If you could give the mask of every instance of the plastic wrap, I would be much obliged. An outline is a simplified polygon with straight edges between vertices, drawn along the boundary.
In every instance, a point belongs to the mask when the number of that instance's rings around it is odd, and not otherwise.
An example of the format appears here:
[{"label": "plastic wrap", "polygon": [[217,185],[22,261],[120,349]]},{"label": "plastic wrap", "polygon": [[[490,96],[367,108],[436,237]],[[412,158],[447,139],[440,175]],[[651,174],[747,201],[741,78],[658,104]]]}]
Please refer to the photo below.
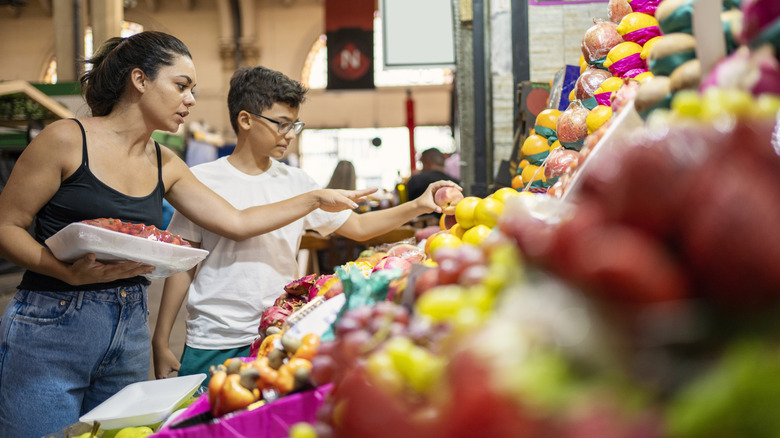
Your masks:
[{"label": "plastic wrap", "polygon": [[592,64],[605,57],[612,48],[624,40],[617,32],[617,24],[609,21],[601,21],[595,20],[594,25],[585,32],[581,45],[581,49],[586,62]]}]

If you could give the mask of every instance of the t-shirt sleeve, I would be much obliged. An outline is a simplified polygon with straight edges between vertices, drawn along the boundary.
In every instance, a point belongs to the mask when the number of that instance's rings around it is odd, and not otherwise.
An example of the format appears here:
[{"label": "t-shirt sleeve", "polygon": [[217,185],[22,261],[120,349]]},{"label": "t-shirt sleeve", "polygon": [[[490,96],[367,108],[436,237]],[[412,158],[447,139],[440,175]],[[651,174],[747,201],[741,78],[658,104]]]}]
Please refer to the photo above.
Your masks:
[{"label": "t-shirt sleeve", "polygon": [[167,228],[167,231],[176,234],[189,241],[196,242],[202,242],[202,228],[191,221],[178,211],[175,211]]}]

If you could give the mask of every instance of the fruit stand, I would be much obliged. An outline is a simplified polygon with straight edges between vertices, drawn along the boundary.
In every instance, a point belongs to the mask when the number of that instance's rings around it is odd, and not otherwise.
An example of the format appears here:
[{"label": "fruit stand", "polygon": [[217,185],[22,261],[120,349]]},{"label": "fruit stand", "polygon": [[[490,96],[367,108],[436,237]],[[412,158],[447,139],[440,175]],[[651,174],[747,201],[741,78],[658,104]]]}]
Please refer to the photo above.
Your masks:
[{"label": "fruit stand", "polygon": [[[235,358],[213,369],[207,393],[154,432],[159,437],[448,437],[776,437],[780,422],[773,408],[780,402],[780,350],[776,337],[780,299],[780,143],[778,115],[780,108],[780,9],[774,1],[609,0],[604,15],[583,35],[581,66],[566,109],[548,108],[538,115],[533,131],[523,139],[512,184],[483,198],[442,191],[434,196],[445,212],[438,226],[404,240],[373,246],[331,273],[312,273],[287,285],[274,304],[263,312],[251,357]],[[717,24],[696,17],[715,17]]]}]

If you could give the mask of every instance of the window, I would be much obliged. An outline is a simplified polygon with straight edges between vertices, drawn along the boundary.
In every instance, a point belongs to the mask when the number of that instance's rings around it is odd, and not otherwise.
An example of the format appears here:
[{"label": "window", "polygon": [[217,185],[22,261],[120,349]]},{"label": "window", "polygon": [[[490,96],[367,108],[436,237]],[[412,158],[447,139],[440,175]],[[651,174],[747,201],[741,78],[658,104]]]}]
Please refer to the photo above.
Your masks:
[{"label": "window", "polygon": [[[453,73],[451,69],[443,68],[410,69],[398,69],[384,70],[382,63],[383,56],[382,49],[383,45],[382,36],[382,21],[377,15],[374,19],[374,82],[376,87],[424,85],[434,85],[451,84],[453,80]],[[327,58],[326,35],[321,35],[313,45],[304,64],[302,72],[302,83],[312,89],[324,89],[327,85]]]},{"label": "window", "polygon": [[[57,70],[56,57],[52,57],[47,68],[43,82],[46,83],[57,84]],[[122,24],[121,37],[128,37],[143,31],[143,26],[137,23],[125,21]],[[84,40],[84,48],[85,58],[88,59],[94,54],[92,27],[87,27]],[[86,68],[89,69],[91,65],[87,64]]]}]

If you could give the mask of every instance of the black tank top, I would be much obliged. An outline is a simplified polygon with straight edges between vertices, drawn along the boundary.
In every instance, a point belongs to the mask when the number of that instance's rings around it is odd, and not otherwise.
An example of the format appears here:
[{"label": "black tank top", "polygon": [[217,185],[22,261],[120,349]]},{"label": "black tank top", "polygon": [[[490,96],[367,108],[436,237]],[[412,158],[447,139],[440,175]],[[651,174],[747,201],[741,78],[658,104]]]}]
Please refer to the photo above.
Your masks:
[{"label": "black tank top", "polygon": [[[83,151],[82,162],[78,169],[61,184],[58,190],[36,215],[34,229],[34,237],[41,245],[48,238],[69,224],[89,219],[104,218],[115,218],[134,223],[141,223],[162,228],[162,202],[165,192],[162,176],[161,148],[155,141],[158,173],[158,183],[152,193],[143,197],[131,197],[116,191],[99,180],[89,169],[86,135],[82,125],[78,120],[74,119],[81,129],[83,141]],[[79,290],[95,290],[139,284],[149,284],[148,280],[141,276],[119,280],[109,283],[74,286],[52,277],[29,271],[26,271],[18,288],[32,290],[64,291]]]}]

